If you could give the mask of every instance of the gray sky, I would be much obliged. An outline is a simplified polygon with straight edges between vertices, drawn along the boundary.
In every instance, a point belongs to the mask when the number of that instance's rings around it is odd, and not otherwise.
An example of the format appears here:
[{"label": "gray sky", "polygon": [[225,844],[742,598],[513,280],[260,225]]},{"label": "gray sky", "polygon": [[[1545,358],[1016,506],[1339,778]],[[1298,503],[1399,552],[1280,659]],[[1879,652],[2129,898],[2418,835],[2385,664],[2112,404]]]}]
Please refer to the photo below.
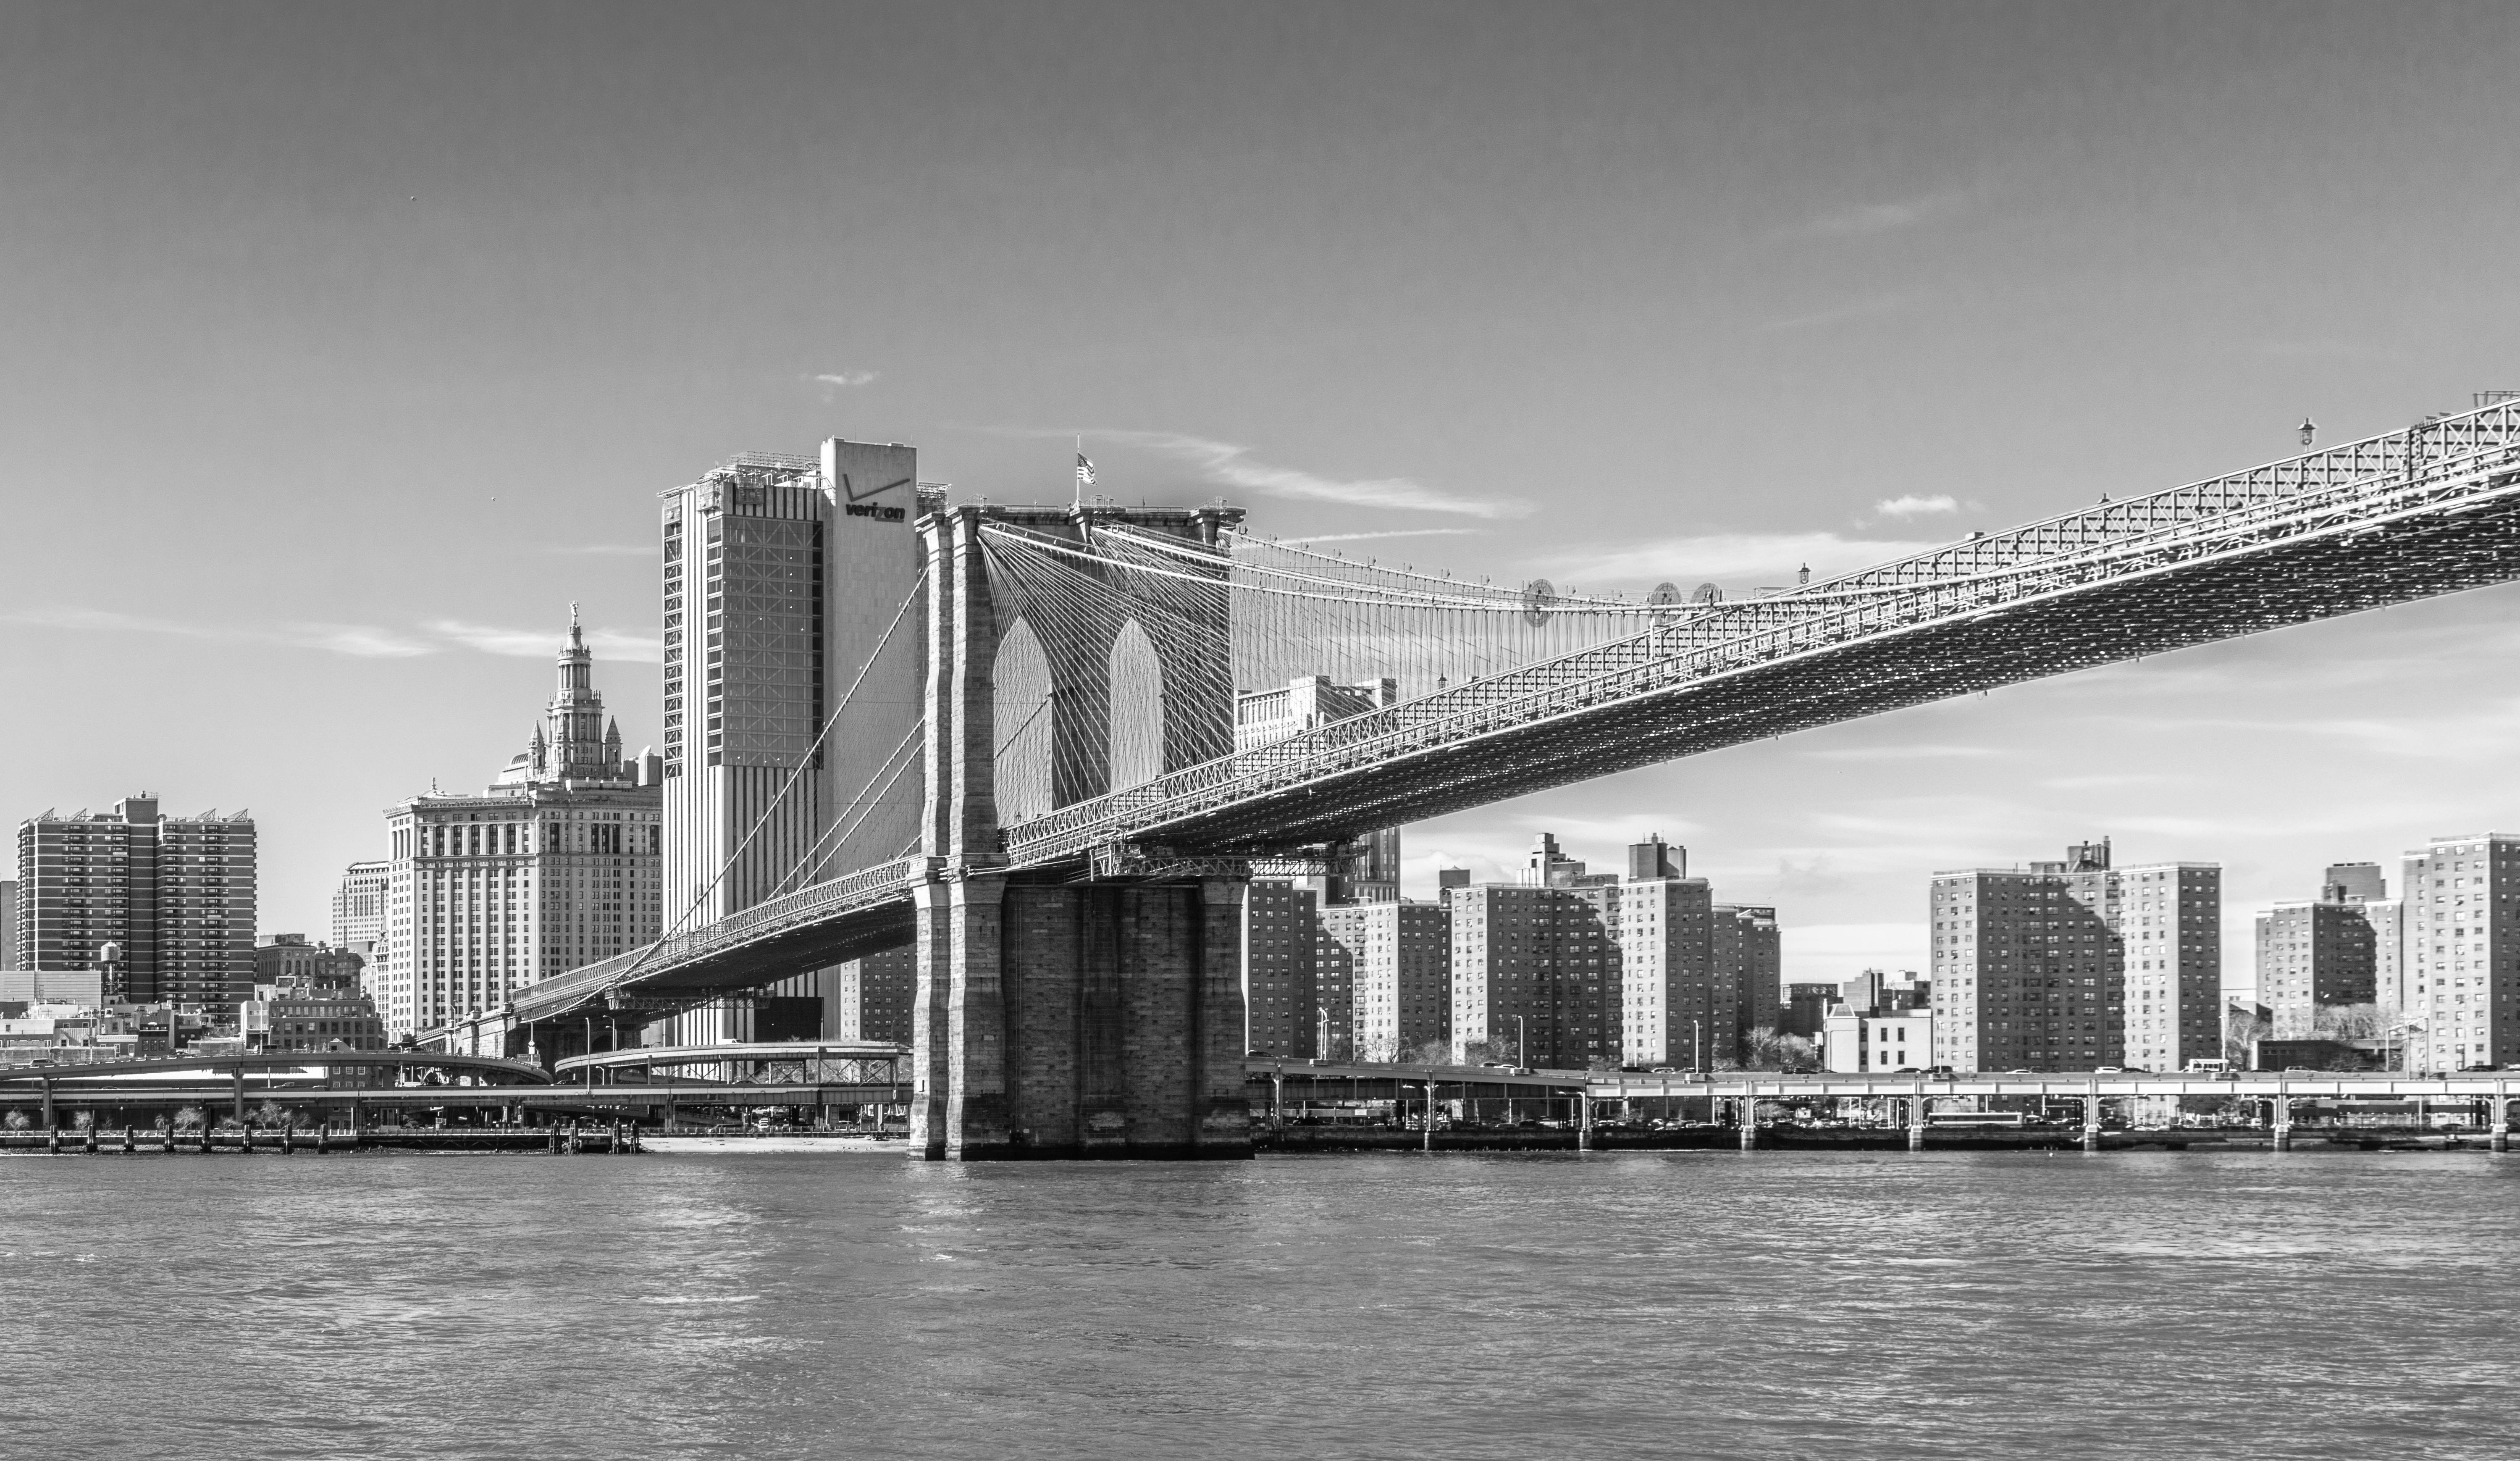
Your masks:
[{"label": "gray sky", "polygon": [[[657,737],[652,496],[740,449],[802,450],[829,434],[918,443],[923,474],[1001,500],[1060,496],[1076,431],[1116,497],[1238,501],[1280,535],[1449,531],[1388,544],[1408,562],[1607,589],[1711,577],[1742,588],[2284,455],[2305,413],[2334,441],[2512,386],[2516,10],[2495,5],[353,6],[107,7],[0,3],[0,480],[12,524],[0,592],[4,818],[153,789],[178,809],[251,807],[263,828],[263,928],[320,931],[339,864],[382,847],[381,808],[415,790],[483,783],[529,733],[572,598],[601,632],[599,677],[633,746]],[[1706,757],[1411,830],[1415,878],[1444,855],[1494,873],[1542,828],[1599,860],[1644,830],[1685,840],[1726,897],[1778,903],[1798,974],[1917,956],[1931,870],[2053,855],[2066,840],[2113,834],[2122,858],[2226,861],[2232,975],[2245,975],[2248,908],[2313,890],[2322,861],[2394,856],[2425,834],[2520,824],[2504,763],[2515,721],[2513,590],[2496,590],[2082,675]]]}]

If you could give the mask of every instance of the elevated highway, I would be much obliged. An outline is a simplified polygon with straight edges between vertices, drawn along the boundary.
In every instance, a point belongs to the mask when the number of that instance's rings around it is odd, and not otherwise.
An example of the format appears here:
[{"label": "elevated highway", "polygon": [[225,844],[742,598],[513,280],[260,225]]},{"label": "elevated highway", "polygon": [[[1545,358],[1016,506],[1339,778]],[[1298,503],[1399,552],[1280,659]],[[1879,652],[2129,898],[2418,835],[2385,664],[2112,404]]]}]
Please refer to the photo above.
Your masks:
[{"label": "elevated highway", "polygon": [[207,1057],[180,1056],[150,1060],[0,1068],[0,1103],[19,1090],[52,1088],[61,1090],[240,1082],[255,1088],[319,1085],[341,1089],[389,1088],[398,1084],[424,1084],[410,1078],[414,1072],[484,1085],[549,1085],[552,1074],[533,1063],[496,1057],[419,1051],[329,1051],[257,1053]]},{"label": "elevated highway", "polygon": [[555,1080],[616,1084],[635,1078],[641,1082],[654,1082],[659,1070],[673,1072],[667,1082],[749,1085],[775,1079],[788,1084],[897,1084],[911,1055],[907,1046],[881,1041],[785,1041],[672,1047],[630,1047],[562,1059],[554,1066]]}]

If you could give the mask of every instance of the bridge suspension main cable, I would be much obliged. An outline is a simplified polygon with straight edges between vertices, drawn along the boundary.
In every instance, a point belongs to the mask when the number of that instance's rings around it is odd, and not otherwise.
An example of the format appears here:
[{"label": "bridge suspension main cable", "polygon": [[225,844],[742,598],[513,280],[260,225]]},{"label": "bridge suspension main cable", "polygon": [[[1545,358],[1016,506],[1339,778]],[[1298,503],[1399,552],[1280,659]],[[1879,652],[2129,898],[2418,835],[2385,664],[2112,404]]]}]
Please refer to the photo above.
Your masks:
[{"label": "bridge suspension main cable", "polygon": [[[826,866],[830,848],[841,847],[884,802],[904,775],[918,762],[917,753],[922,742],[926,721],[921,716],[847,802],[833,810],[825,829],[780,879],[765,898],[776,897],[828,877],[858,871],[853,868],[832,869]],[[900,855],[906,856],[920,841],[916,837]]]},{"label": "bridge suspension main cable", "polygon": [[[1052,684],[1071,698],[1106,681],[1117,696],[1132,688],[1103,662],[1133,621],[1164,651],[1163,671],[1178,677],[1194,662],[1217,668],[1198,693],[1171,700],[1176,716],[1231,724],[1231,695],[1281,690],[1292,679],[1321,674],[1340,683],[1388,684],[1387,697],[1406,700],[1625,637],[1708,610],[1707,602],[1687,603],[1671,585],[1642,600],[1575,593],[1539,581],[1513,587],[1467,581],[1341,558],[1230,531],[1216,547],[1125,525],[1089,524],[1084,542],[1001,525],[983,528],[1007,619],[1026,621]],[[1030,733],[1049,695],[1018,692],[1000,732],[1010,745]],[[1060,746],[1061,775],[1092,776],[1102,766],[1092,747]]]},{"label": "bridge suspension main cable", "polygon": [[[761,809],[742,838],[656,940],[640,951],[615,979],[626,980],[685,930],[795,790],[815,763],[816,756],[895,634],[923,597],[928,573],[922,569],[848,687],[825,716],[815,736],[773,797]],[[799,863],[809,862],[815,854],[811,848]],[[863,801],[868,788],[860,788],[859,797]]]}]

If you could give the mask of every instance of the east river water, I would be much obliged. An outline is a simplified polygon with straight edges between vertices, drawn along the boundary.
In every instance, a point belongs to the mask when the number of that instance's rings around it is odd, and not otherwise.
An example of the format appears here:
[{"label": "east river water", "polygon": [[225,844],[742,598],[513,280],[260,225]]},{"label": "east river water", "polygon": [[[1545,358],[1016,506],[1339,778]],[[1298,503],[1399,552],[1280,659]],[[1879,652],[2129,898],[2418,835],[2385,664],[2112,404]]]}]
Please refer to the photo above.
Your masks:
[{"label": "east river water", "polygon": [[2509,1457],[2520,1453],[2520,1157],[2311,1154],[1673,1154],[1279,1158],[1227,1165],[922,1165],[893,1156],[760,1153],[562,1159],[523,1157],[0,1158],[0,1453],[12,1457],[1054,1457],[1831,1458]]}]

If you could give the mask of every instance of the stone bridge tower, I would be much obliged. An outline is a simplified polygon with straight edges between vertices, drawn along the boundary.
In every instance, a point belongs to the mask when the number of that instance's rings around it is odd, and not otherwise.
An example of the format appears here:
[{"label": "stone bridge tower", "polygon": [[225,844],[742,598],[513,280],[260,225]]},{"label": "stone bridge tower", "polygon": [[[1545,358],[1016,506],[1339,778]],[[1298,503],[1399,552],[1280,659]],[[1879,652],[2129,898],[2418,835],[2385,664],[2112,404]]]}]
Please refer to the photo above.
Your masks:
[{"label": "stone bridge tower", "polygon": [[[1244,1077],[1240,941],[1243,885],[1239,880],[1082,882],[1071,876],[1008,871],[999,827],[1231,751],[1233,689],[1219,623],[1202,653],[1187,642],[1180,603],[1144,615],[1062,615],[991,571],[990,528],[1086,545],[1093,527],[1109,523],[1209,545],[1241,516],[1237,509],[1005,508],[968,504],[931,513],[920,523],[927,569],[923,849],[931,872],[919,893],[913,1138],[931,1159],[1076,1158],[1242,1158],[1250,1155]],[[1095,567],[1080,550],[1078,573],[1092,578]],[[1204,596],[1221,616],[1229,596]]]}]

